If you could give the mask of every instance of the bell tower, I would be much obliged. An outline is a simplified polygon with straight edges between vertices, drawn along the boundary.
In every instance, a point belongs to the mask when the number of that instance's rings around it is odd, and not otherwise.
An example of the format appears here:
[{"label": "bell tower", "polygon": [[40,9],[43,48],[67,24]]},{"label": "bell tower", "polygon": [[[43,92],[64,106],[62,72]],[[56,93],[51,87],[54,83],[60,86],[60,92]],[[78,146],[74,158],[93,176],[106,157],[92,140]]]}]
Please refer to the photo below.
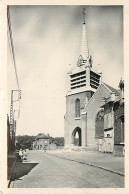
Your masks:
[{"label": "bell tower", "polygon": [[92,96],[96,91],[100,83],[101,74],[97,73],[93,70],[93,62],[92,57],[89,53],[88,41],[87,38],[86,21],[85,17],[86,17],[85,9],[83,9],[82,15],[83,13],[82,32],[82,36],[81,41],[80,52],[79,57],[76,64],[74,68],[69,70],[68,75],[68,92],[66,96],[66,104],[65,125],[65,145],[67,148],[67,145],[74,144],[74,139],[73,134],[77,135],[76,134],[76,129],[80,129],[80,133],[79,133],[81,137],[79,137],[80,141],[79,145],[81,146],[85,146],[85,128],[83,131],[82,121],[85,118],[82,118],[81,112],[84,107],[85,107],[86,101],[88,104],[88,102]]},{"label": "bell tower", "polygon": [[76,94],[77,93],[87,91],[91,91],[92,95],[95,92],[98,87],[100,83],[101,78],[101,74],[95,72],[92,68],[93,61],[91,55],[89,55],[89,51],[87,38],[86,23],[85,14],[86,16],[85,9],[83,9],[83,16],[82,33],[82,37],[81,42],[80,53],[76,66],[73,70],[68,71],[69,81],[68,85],[69,83],[68,89],[69,87],[68,95]]}]

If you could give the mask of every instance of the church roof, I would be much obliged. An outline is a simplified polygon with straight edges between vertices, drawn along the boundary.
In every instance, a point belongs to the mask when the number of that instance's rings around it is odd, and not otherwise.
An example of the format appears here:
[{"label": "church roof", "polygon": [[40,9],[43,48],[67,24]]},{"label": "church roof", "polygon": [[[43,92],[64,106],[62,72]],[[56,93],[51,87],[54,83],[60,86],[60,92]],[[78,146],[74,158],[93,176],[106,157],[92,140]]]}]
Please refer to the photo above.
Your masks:
[{"label": "church roof", "polygon": [[116,96],[120,96],[120,94],[119,90],[116,89],[112,87],[105,83],[102,84],[106,85],[111,92],[115,93]]},{"label": "church roof", "polygon": [[86,112],[87,107],[92,100],[96,94],[96,93],[99,89],[101,85],[105,86],[111,93],[113,93],[111,92],[115,93],[116,98],[115,101],[120,100],[121,96],[120,92],[116,89],[112,87],[105,83],[102,83],[97,89],[96,91],[90,99],[86,106],[85,107],[82,112],[82,114]]}]

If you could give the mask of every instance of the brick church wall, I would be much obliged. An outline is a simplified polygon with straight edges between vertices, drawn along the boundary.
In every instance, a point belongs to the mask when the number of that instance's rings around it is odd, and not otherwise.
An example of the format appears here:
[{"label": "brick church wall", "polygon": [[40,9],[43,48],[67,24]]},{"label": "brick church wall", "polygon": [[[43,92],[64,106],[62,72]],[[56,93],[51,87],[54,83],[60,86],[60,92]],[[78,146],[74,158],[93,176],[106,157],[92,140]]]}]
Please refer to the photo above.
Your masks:
[{"label": "brick church wall", "polygon": [[[123,126],[123,130],[122,132],[121,126],[122,123],[121,123],[123,120],[123,125],[124,125],[124,107],[124,103],[121,104],[119,100],[118,103],[117,101],[114,105],[114,121],[115,119],[114,124],[114,153],[112,153],[116,156],[124,156],[124,128],[125,127]],[[122,135],[121,133],[122,133],[123,133]]]},{"label": "brick church wall", "polygon": [[117,119],[115,119],[114,132],[114,144],[120,144],[121,142],[121,119],[119,118]]},{"label": "brick church wall", "polygon": [[74,94],[66,97],[66,116],[64,120],[65,136],[65,144],[66,148],[68,144],[68,147],[72,142],[72,134],[73,130],[77,127],[80,127],[81,128],[82,138],[82,145],[85,145],[85,131],[86,121],[83,115],[80,114],[80,120],[79,118],[75,118],[75,101],[78,97],[80,100],[80,106],[81,110],[84,108],[86,99],[86,95],[90,100],[92,93],[90,92],[81,92],[83,93]]},{"label": "brick church wall", "polygon": [[[103,98],[106,97],[106,98],[110,97],[110,90],[103,84],[101,84],[94,95],[93,96],[89,101],[88,106],[87,104],[86,110],[84,109],[87,95],[90,95],[90,93],[84,92],[72,95],[66,97],[66,113],[64,125],[65,131],[65,145],[66,147],[70,145],[72,142],[72,134],[73,130],[77,127],[81,128],[82,136],[82,146],[89,146],[94,147],[98,146],[99,138],[100,137],[95,137],[96,133],[95,128],[95,122],[97,113],[102,109],[100,108],[103,104]],[[80,100],[80,104],[82,113],[86,111],[86,114],[82,114],[79,116],[81,117],[76,119],[75,116],[75,101],[78,97]]]},{"label": "brick church wall", "polygon": [[121,135],[122,137],[121,130],[121,118],[123,117],[124,119],[124,105],[120,105],[119,101],[118,103],[115,104],[114,109],[114,114],[115,118],[114,116],[115,121],[114,126],[114,144],[120,144],[121,142]]},{"label": "brick church wall", "polygon": [[87,137],[87,145],[90,146],[97,146],[95,145],[99,143],[98,142],[96,138],[95,137],[95,123],[96,115],[100,109],[100,108],[103,104],[103,98],[106,97],[108,98],[110,96],[110,92],[102,83],[101,85],[96,92],[90,101],[87,107],[87,133],[86,131]]}]

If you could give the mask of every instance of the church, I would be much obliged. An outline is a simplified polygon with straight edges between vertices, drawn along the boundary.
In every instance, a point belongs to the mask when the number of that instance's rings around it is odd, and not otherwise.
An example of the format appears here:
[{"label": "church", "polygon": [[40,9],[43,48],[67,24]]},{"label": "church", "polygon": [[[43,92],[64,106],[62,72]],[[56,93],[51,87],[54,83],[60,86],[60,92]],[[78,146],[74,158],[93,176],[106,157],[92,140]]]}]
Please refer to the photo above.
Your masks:
[{"label": "church", "polygon": [[[121,99],[121,91],[114,88],[105,83],[102,82],[102,72],[99,70],[97,73],[93,68],[92,63],[92,58],[89,52],[87,37],[86,29],[85,14],[85,8],[83,11],[82,37],[81,44],[80,55],[78,59],[76,67],[68,72],[67,77],[68,75],[68,91],[66,97],[66,113],[64,117],[64,125],[65,143],[65,147],[68,148],[72,146],[79,146],[83,149],[92,150],[96,150],[108,152],[114,152],[114,133],[115,135],[114,128],[114,111],[113,107],[115,106],[115,102]],[[108,120],[105,119],[107,115],[105,116],[105,105],[109,99],[112,103],[112,110]],[[112,127],[106,128],[105,130],[105,122],[109,122]],[[105,132],[109,130],[109,134]],[[110,144],[110,149],[108,148]]]}]

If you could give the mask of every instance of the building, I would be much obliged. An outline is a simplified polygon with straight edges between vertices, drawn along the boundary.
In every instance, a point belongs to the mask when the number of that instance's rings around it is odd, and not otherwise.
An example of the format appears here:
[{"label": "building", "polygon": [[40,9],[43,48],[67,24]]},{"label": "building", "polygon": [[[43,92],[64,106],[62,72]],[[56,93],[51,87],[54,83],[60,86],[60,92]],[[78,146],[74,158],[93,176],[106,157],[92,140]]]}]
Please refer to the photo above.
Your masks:
[{"label": "building", "polygon": [[[105,120],[104,114],[104,110],[102,106],[104,104],[105,100],[105,99],[109,99],[110,97],[114,96],[114,98],[118,98],[120,95],[120,93],[115,89],[108,85],[104,83],[102,83],[89,101],[86,105],[82,112],[82,114],[85,119],[86,127],[85,126],[86,131],[85,134],[85,138],[86,146],[91,148],[94,149],[99,149],[99,145],[101,141],[104,137],[104,125],[105,127],[104,118]],[[107,124],[110,125],[110,123]]]},{"label": "building", "polygon": [[36,150],[43,150],[45,146],[48,150],[49,148],[49,143],[50,139],[49,135],[45,135],[44,133],[42,134],[38,134],[36,137],[34,142],[33,143],[33,149]]},{"label": "building", "polygon": [[57,149],[57,145],[52,143],[51,144],[51,139],[48,133],[48,135],[43,134],[45,133],[41,134],[41,133],[37,135],[34,142],[33,143],[33,150],[43,150],[45,148],[48,150],[53,149]]},{"label": "building", "polygon": [[[95,72],[93,68],[92,62],[92,58],[89,54],[87,39],[86,30],[85,18],[83,18],[82,37],[81,46],[81,50],[79,58],[77,64],[75,68],[68,72],[68,92],[66,96],[66,113],[64,117],[65,147],[69,147],[78,145],[87,150],[97,150],[101,151],[114,153],[115,148],[120,151],[120,141],[122,146],[123,145],[118,136],[121,129],[118,129],[118,122],[122,121],[121,122],[121,126],[123,127],[123,117],[118,114],[121,106],[121,113],[123,116],[124,107],[121,103],[121,92],[105,83],[102,83],[102,75],[101,71]],[[119,141],[119,145],[117,144]]]},{"label": "building", "polygon": [[80,55],[75,68],[69,72],[68,73],[68,81],[69,79],[68,86],[68,92],[66,96],[66,104],[65,125],[65,146],[68,147],[72,144],[74,144],[76,133],[78,133],[79,137],[79,143],[78,141],[79,146],[84,146],[86,145],[85,136],[85,130],[81,130],[86,127],[86,123],[81,121],[85,120],[84,116],[81,114],[81,110],[85,107],[85,105],[91,98],[101,83],[101,72],[98,73],[93,70],[92,65],[92,58],[89,54],[88,44],[87,39],[86,31],[85,14],[84,9],[83,14],[82,35],[81,46]]},{"label": "building", "polygon": [[115,155],[124,155],[124,98],[123,94],[124,88],[124,81],[121,80],[119,85],[121,90],[121,94],[118,96],[116,96],[113,94],[107,99],[102,107],[103,109],[104,107],[104,137],[101,143],[101,147],[100,151],[105,152],[109,152],[114,154]]}]

